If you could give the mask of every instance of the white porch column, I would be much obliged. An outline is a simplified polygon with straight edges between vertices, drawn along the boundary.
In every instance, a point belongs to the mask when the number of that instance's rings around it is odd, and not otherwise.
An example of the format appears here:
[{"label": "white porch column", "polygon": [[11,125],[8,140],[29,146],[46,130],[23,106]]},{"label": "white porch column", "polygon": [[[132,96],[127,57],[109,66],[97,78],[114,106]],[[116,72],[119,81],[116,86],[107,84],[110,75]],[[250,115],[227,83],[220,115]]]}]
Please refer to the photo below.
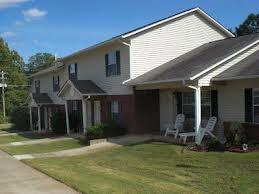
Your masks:
[{"label": "white porch column", "polygon": [[69,119],[68,104],[68,102],[66,99],[65,104],[65,108],[66,118],[66,122],[67,134],[70,134],[70,130]]},{"label": "white porch column", "polygon": [[200,144],[200,133],[201,117],[201,87],[198,86],[195,90],[195,127],[196,135],[195,142],[198,144]]},{"label": "white porch column", "polygon": [[33,107],[29,106],[29,110],[30,122],[30,130],[33,130],[33,125],[32,112],[32,108]]},{"label": "white porch column", "polygon": [[83,126],[84,134],[86,132],[87,124],[87,115],[86,104],[86,100],[82,99],[82,108],[83,116],[82,114],[83,118]]},{"label": "white porch column", "polygon": [[40,106],[38,106],[38,132],[41,132],[41,117]]},{"label": "white porch column", "polygon": [[44,122],[45,130],[48,130],[48,112],[47,107],[44,107]]}]

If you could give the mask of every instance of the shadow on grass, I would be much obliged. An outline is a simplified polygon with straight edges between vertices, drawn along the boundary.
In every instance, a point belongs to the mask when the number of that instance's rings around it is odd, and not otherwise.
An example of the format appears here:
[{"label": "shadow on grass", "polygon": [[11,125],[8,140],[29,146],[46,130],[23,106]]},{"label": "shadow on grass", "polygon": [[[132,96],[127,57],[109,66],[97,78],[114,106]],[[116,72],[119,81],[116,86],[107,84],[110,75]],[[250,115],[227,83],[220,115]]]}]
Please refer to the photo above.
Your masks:
[{"label": "shadow on grass", "polygon": [[207,169],[207,167],[201,166],[197,166],[186,164],[176,164],[176,167],[181,168],[194,168],[198,169],[196,168],[201,169]]}]

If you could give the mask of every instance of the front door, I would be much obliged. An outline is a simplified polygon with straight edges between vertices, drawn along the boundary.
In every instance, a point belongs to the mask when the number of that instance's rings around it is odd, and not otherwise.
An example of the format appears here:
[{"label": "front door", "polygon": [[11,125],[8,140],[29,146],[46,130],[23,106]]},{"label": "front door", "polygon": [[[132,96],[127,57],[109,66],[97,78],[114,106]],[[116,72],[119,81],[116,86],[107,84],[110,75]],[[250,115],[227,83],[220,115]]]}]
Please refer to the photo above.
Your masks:
[{"label": "front door", "polygon": [[100,124],[101,122],[101,105],[100,101],[94,101],[94,124],[97,125],[95,124]]}]

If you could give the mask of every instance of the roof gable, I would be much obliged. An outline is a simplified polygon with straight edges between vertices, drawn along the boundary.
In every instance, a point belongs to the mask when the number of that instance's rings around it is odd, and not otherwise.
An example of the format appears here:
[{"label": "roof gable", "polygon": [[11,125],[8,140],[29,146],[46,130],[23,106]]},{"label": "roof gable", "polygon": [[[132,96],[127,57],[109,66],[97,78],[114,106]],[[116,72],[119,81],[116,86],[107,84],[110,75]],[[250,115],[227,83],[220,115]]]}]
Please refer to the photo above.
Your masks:
[{"label": "roof gable", "polygon": [[122,40],[129,39],[139,34],[152,29],[155,28],[160,27],[158,26],[163,25],[168,22],[173,21],[189,14],[194,12],[197,13],[207,20],[207,21],[213,25],[220,31],[226,35],[226,37],[235,37],[235,35],[225,28],[225,27],[210,16],[204,11],[200,8],[196,7],[198,8],[193,8],[174,15],[162,19],[143,26],[119,35],[107,40],[84,49],[78,51],[69,55],[64,57],[63,59],[67,59],[81,54],[100,47],[118,41],[118,42]]},{"label": "roof gable", "polygon": [[127,80],[124,84],[130,85],[134,85],[151,83],[155,83],[173,81],[186,80],[190,79],[193,80],[193,78],[200,74],[209,68],[213,68],[215,64],[217,64],[231,56],[236,54],[259,41],[259,33],[257,34],[249,35],[235,38],[231,38],[212,42],[203,45],[181,56],[142,75],[132,80]]}]

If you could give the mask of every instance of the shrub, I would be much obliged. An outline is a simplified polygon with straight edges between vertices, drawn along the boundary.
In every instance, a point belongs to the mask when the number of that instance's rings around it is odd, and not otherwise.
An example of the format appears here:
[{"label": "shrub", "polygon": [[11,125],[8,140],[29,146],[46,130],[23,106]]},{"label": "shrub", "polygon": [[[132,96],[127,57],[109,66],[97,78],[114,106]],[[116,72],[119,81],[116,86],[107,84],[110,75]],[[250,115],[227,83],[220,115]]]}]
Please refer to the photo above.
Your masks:
[{"label": "shrub", "polygon": [[91,140],[92,139],[97,139],[109,137],[113,137],[121,135],[123,135],[126,133],[126,129],[120,126],[114,122],[113,121],[109,121],[102,124],[100,124],[87,128],[86,131],[87,131],[86,134],[87,139]]},{"label": "shrub", "polygon": [[243,123],[237,122],[224,122],[224,131],[227,141],[228,144],[233,145],[240,145],[244,143],[247,143],[247,137],[246,132],[242,124]]},{"label": "shrub", "polygon": [[207,146],[209,151],[225,151],[225,145],[220,143],[216,138],[214,138],[210,139],[207,143]]},{"label": "shrub", "polygon": [[53,133],[58,134],[66,134],[67,130],[66,132],[66,118],[65,113],[61,112],[55,112],[57,113],[53,113],[51,119],[51,125]]},{"label": "shrub", "polygon": [[10,115],[10,119],[11,123],[13,123],[15,128],[18,130],[29,130],[30,128],[30,120],[28,107],[18,107],[13,109]]},{"label": "shrub", "polygon": [[107,124],[99,124],[88,128],[87,129],[86,135],[88,139],[98,139],[103,138],[106,136],[104,135],[106,130],[107,130],[108,126]]},{"label": "shrub", "polygon": [[8,122],[4,119],[4,118],[2,113],[0,113],[0,124],[3,124]]}]

